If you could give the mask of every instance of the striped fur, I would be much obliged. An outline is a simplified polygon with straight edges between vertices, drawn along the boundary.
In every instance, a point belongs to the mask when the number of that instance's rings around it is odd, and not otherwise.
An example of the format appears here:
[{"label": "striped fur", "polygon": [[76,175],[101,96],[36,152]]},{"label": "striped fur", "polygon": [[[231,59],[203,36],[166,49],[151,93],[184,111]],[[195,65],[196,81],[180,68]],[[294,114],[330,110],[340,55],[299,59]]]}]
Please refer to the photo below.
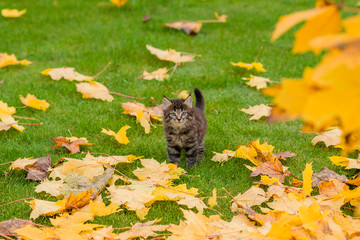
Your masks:
[{"label": "striped fur", "polygon": [[176,99],[170,100],[165,97],[163,98],[164,110],[164,125],[165,135],[167,142],[167,151],[170,162],[179,165],[181,153],[184,149],[186,156],[186,165],[188,168],[192,167],[196,164],[197,160],[202,161],[205,149],[204,141],[207,125],[204,112],[205,104],[203,96],[199,89],[195,88],[194,90],[196,99],[196,105],[192,106],[192,97],[190,96],[186,99]]}]

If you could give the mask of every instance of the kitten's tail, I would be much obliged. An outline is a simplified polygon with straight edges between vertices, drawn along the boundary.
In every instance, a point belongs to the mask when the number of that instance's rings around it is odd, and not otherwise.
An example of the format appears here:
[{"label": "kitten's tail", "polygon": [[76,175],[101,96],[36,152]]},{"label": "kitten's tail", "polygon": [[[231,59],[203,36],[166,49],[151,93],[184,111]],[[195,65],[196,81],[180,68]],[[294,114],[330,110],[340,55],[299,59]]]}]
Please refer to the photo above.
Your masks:
[{"label": "kitten's tail", "polygon": [[205,107],[205,104],[203,96],[201,92],[198,88],[195,88],[194,91],[196,99],[196,104],[195,106],[203,111],[204,111]]}]

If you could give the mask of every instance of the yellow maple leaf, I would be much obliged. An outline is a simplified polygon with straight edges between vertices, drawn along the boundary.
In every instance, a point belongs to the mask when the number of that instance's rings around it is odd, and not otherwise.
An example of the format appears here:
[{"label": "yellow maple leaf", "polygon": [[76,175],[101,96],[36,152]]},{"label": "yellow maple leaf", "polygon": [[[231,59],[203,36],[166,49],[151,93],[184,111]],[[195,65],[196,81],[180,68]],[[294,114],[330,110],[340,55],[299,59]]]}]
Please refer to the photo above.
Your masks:
[{"label": "yellow maple leaf", "polygon": [[24,128],[23,126],[18,125],[18,123],[13,117],[9,115],[9,116],[4,117],[0,118],[1,119],[0,126],[0,131],[5,130],[9,130],[11,126],[12,127],[21,132],[23,132]]},{"label": "yellow maple leaf", "polygon": [[241,68],[246,68],[244,69],[250,70],[254,69],[258,72],[266,72],[266,70],[264,69],[262,64],[258,62],[254,62],[250,64],[248,63],[239,62],[237,63],[232,62],[231,63],[233,66],[237,66]]},{"label": "yellow maple leaf", "polygon": [[14,107],[10,107],[5,103],[1,101],[0,102],[0,119],[13,115],[16,111],[16,108]]},{"label": "yellow maple leaf", "polygon": [[129,140],[127,136],[126,135],[126,130],[130,128],[130,126],[126,125],[125,124],[116,134],[114,131],[110,130],[102,129],[102,131],[101,132],[111,136],[115,137],[115,138],[119,143],[127,145],[129,142]]},{"label": "yellow maple leaf", "polygon": [[[149,121],[150,119],[145,116],[144,112],[143,112],[140,108],[136,114],[137,121],[139,121],[140,125],[145,128],[145,132],[147,135],[150,131],[150,125]],[[149,117],[148,113],[147,116]]]},{"label": "yellow maple leaf", "polygon": [[20,95],[20,99],[25,106],[26,104],[26,106],[41,110],[46,111],[47,109],[50,105],[46,100],[43,100],[37,99],[37,97],[31,94],[28,94],[25,99],[22,95]]},{"label": "yellow maple leaf", "polygon": [[313,172],[312,167],[312,163],[307,163],[304,171],[303,172],[303,185],[302,190],[306,195],[310,195],[313,189],[312,189],[311,185],[312,183],[312,179],[311,179]]},{"label": "yellow maple leaf", "polygon": [[260,77],[256,76],[250,75],[250,78],[242,78],[245,80],[249,80],[246,84],[252,87],[256,87],[257,90],[262,89],[267,87],[267,83],[273,82],[267,78]]},{"label": "yellow maple leaf", "polygon": [[27,10],[25,9],[24,9],[20,11],[16,9],[2,9],[1,11],[1,15],[6,18],[18,18],[25,14]]},{"label": "yellow maple leaf", "polygon": [[268,107],[270,106],[263,104],[258,105],[252,106],[247,109],[242,108],[240,111],[244,112],[251,115],[254,115],[250,117],[249,120],[258,120],[263,117],[267,117],[270,116],[271,111],[272,107]]},{"label": "yellow maple leaf", "polygon": [[110,0],[111,2],[112,3],[118,7],[120,8],[121,7],[129,0]]},{"label": "yellow maple leaf", "polygon": [[84,206],[89,203],[93,192],[94,192],[94,189],[90,189],[90,190],[85,191],[75,195],[75,194],[70,193],[70,195],[69,197],[62,200],[56,202],[56,205],[61,207],[62,210],[65,210],[78,209]]},{"label": "yellow maple leaf", "polygon": [[194,61],[194,57],[197,56],[197,55],[189,53],[184,53],[178,52],[172,49],[167,50],[163,50],[155,48],[150,45],[146,45],[146,48],[152,53],[150,54],[156,55],[159,59],[167,61],[170,61],[178,64],[181,63],[186,62],[190,62]]},{"label": "yellow maple leaf", "polygon": [[216,192],[216,188],[214,188],[212,192],[213,196],[208,199],[208,203],[211,208],[213,208],[216,204],[217,206],[217,199]]},{"label": "yellow maple leaf", "polygon": [[112,102],[114,98],[111,95],[108,89],[103,85],[95,81],[91,81],[89,82],[85,82],[77,84],[76,85],[77,91],[81,93],[82,94],[82,98],[92,98],[99,99],[105,101]]},{"label": "yellow maple leaf", "polygon": [[94,216],[105,216],[121,211],[121,209],[119,209],[119,204],[115,203],[111,203],[107,206],[106,206],[101,197],[96,197],[98,198],[94,201],[91,200],[89,204],[90,211],[89,212]]},{"label": "yellow maple leaf", "polygon": [[332,146],[334,146],[340,144],[341,140],[342,131],[338,128],[336,128],[323,132],[312,139],[312,141],[311,141],[314,146],[319,142],[324,142],[327,147]]},{"label": "yellow maple leaf", "polygon": [[53,215],[61,211],[63,207],[56,204],[58,203],[44,200],[35,199],[28,202],[29,203],[31,208],[33,209],[30,215],[30,218],[35,219],[39,217],[41,215]]},{"label": "yellow maple leaf", "polygon": [[25,66],[30,64],[33,63],[29,61],[25,59],[25,60],[18,61],[15,55],[14,54],[10,55],[9,55],[6,53],[0,53],[0,68],[2,68],[11,65],[15,65],[19,64],[21,65],[25,65]]},{"label": "yellow maple leaf", "polygon": [[226,150],[224,150],[223,153],[212,152],[215,154],[211,159],[211,161],[218,162],[222,164],[226,162],[233,157],[234,157],[235,153],[234,151]]},{"label": "yellow maple leaf", "polygon": [[187,90],[183,90],[178,94],[178,98],[185,99],[189,96],[189,91]]},{"label": "yellow maple leaf", "polygon": [[18,169],[26,169],[24,168],[29,167],[35,163],[38,159],[26,158],[19,159],[21,158],[18,159],[13,162],[12,163],[9,168],[9,170]]},{"label": "yellow maple leaf", "polygon": [[338,166],[348,166],[349,162],[349,159],[345,157],[335,156],[330,157],[329,158],[332,162],[332,163]]},{"label": "yellow maple leaf", "polygon": [[216,11],[214,14],[216,18],[219,22],[226,22],[227,16],[228,15],[219,15]]},{"label": "yellow maple leaf", "polygon": [[60,68],[50,68],[46,69],[41,72],[42,75],[50,76],[52,80],[57,80],[57,81],[63,78],[66,80],[71,81],[92,81],[93,79],[93,77],[87,76],[79,73],[75,71],[75,68],[67,67],[64,67]]},{"label": "yellow maple leaf", "polygon": [[202,26],[202,23],[199,21],[191,21],[181,20],[183,21],[178,21],[170,23],[165,23],[164,26],[175,29],[179,30],[183,30],[187,35],[194,35],[198,34]]}]

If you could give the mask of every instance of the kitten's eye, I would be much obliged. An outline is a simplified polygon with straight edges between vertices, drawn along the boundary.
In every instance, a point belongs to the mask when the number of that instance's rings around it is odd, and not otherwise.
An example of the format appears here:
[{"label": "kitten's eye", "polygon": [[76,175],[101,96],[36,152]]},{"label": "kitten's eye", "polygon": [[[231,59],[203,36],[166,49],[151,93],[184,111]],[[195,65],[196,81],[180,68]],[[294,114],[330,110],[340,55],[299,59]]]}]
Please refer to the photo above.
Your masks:
[{"label": "kitten's eye", "polygon": [[188,114],[186,112],[182,112],[181,115],[183,117],[184,117]]},{"label": "kitten's eye", "polygon": [[171,113],[170,114],[171,117],[176,117],[176,113],[173,112]]}]

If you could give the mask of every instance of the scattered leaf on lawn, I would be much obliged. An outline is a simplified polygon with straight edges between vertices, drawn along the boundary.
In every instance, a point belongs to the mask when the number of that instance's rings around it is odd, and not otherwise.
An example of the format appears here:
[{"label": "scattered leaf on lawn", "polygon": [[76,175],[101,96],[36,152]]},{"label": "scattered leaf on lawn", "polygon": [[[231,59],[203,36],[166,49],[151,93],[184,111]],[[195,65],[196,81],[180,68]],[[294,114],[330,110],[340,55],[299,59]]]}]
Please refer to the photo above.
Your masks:
[{"label": "scattered leaf on lawn", "polygon": [[188,90],[183,90],[178,94],[178,98],[183,99],[185,99],[190,95]]},{"label": "scattered leaf on lawn", "polygon": [[28,225],[33,227],[33,223],[31,221],[27,220],[15,219],[11,219],[13,220],[9,220],[0,222],[0,236],[4,236],[16,234],[14,231],[20,228],[22,228]]},{"label": "scattered leaf on lawn", "polygon": [[9,55],[6,53],[0,53],[0,68],[2,68],[6,66],[12,65],[16,65],[18,64],[27,66],[28,65],[32,63],[32,62],[29,61],[25,59],[25,60],[18,61],[15,55],[14,54],[10,55]]},{"label": "scattered leaf on lawn", "polygon": [[228,15],[220,15],[216,12],[214,13],[217,20],[219,20],[219,22],[226,22],[227,16]]},{"label": "scattered leaf on lawn", "polygon": [[303,172],[303,185],[302,190],[306,195],[310,195],[312,191],[313,190],[311,186],[312,186],[312,176],[313,172],[312,167],[312,163],[307,163],[304,171]]},{"label": "scattered leaf on lawn", "polygon": [[345,175],[340,175],[333,171],[328,169],[327,167],[323,167],[321,171],[318,173],[314,173],[312,179],[312,187],[318,186],[323,182],[329,182],[334,179],[336,180],[344,183],[348,181],[348,180]]},{"label": "scattered leaf on lawn", "polygon": [[360,169],[360,158],[356,159],[349,158],[337,156],[333,156],[328,158],[333,162],[333,164],[340,166],[346,166],[346,169]]},{"label": "scattered leaf on lawn", "polygon": [[335,146],[341,143],[341,140],[342,130],[338,128],[336,128],[331,130],[323,132],[312,139],[312,144],[315,145],[319,142],[324,142],[327,147],[331,146]]},{"label": "scattered leaf on lawn", "polygon": [[136,102],[128,102],[124,103],[121,103],[121,104],[124,109],[124,114],[129,114],[136,117],[139,110],[142,110],[146,116],[148,114],[152,118],[159,121],[162,121],[163,113],[163,104],[158,105],[154,107],[146,107],[144,104]]},{"label": "scattered leaf on lawn", "polygon": [[9,130],[11,126],[12,127],[21,132],[23,132],[24,128],[23,126],[18,125],[18,122],[10,115],[5,117],[0,118],[2,121],[0,123],[0,131],[5,130]]},{"label": "scattered leaf on lawn", "polygon": [[57,205],[57,203],[55,202],[37,199],[35,199],[28,202],[29,203],[31,208],[33,209],[30,215],[31,220],[32,219],[35,219],[42,215],[53,215],[61,211],[61,206]]},{"label": "scattered leaf on lawn", "polygon": [[43,100],[37,99],[37,97],[31,94],[28,94],[25,99],[22,95],[20,95],[20,99],[23,104],[29,107],[30,107],[41,110],[46,111],[48,107],[49,109],[50,104],[45,100]]},{"label": "scattered leaf on lawn", "polygon": [[267,78],[260,77],[256,76],[250,75],[250,78],[242,78],[245,80],[249,80],[246,84],[252,87],[256,87],[258,89],[256,90],[262,89],[267,87],[267,83],[271,83],[272,81]]},{"label": "scattered leaf on lawn", "polygon": [[284,152],[272,153],[271,155],[274,157],[279,158],[277,159],[288,160],[286,159],[294,156],[296,156],[296,154],[290,151],[286,151]]},{"label": "scattered leaf on lawn", "polygon": [[71,153],[72,154],[76,154],[74,153],[80,152],[80,145],[93,145],[93,143],[89,143],[86,138],[73,138],[71,139],[61,136],[57,137],[53,137],[52,139],[56,144],[56,146],[52,146],[52,148],[57,149],[55,148],[63,147],[67,148]]},{"label": "scattered leaf on lawn", "polygon": [[237,209],[241,210],[240,209],[248,207],[249,208],[255,205],[259,205],[265,201],[267,200],[266,194],[264,190],[258,187],[252,186],[251,188],[246,191],[242,194],[241,193],[234,197],[232,207],[233,210]]},{"label": "scattered leaf on lawn", "polygon": [[136,114],[137,121],[139,122],[142,127],[144,127],[145,132],[147,135],[150,131],[150,125],[149,120],[150,122],[150,117],[147,113],[146,116],[143,111],[140,108]]},{"label": "scattered leaf on lawn", "polygon": [[2,9],[1,11],[1,15],[6,18],[18,18],[25,14],[27,10],[25,9],[24,9],[20,11],[16,9]]},{"label": "scattered leaf on lawn", "polygon": [[45,179],[47,175],[48,171],[52,171],[51,164],[52,166],[52,161],[50,156],[45,157],[32,159],[30,158],[18,159],[13,162],[9,168],[10,170],[14,169],[18,169],[27,170],[28,172],[26,179],[38,181],[41,181]]},{"label": "scattered leaf on lawn", "polygon": [[217,162],[221,163],[221,164],[226,162],[230,159],[235,155],[235,152],[233,151],[228,150],[224,150],[223,153],[212,152],[215,154],[211,159],[211,161]]},{"label": "scattered leaf on lawn", "polygon": [[190,62],[194,61],[194,57],[198,55],[195,54],[178,52],[172,49],[167,50],[163,50],[155,48],[150,45],[146,45],[146,48],[152,53],[150,54],[156,55],[159,59],[173,62],[177,64],[185,62]]},{"label": "scattered leaf on lawn", "polygon": [[76,85],[77,91],[81,93],[82,94],[82,98],[92,98],[99,99],[105,101],[112,102],[114,98],[113,97],[110,93],[108,89],[103,85],[95,81],[91,81],[89,82],[85,82],[77,84]]},{"label": "scattered leaf on lawn", "polygon": [[48,68],[41,72],[41,74],[45,75],[50,76],[52,80],[57,80],[57,81],[63,78],[66,80],[71,81],[89,81],[93,80],[93,77],[87,76],[79,73],[75,71],[75,68],[69,67],[64,67],[60,68]]},{"label": "scattered leaf on lawn", "polygon": [[188,21],[182,20],[184,21],[178,21],[170,23],[165,23],[164,26],[175,29],[179,30],[183,30],[187,35],[194,35],[198,34],[202,26],[202,23],[197,21]]},{"label": "scattered leaf on lawn", "polygon": [[13,162],[12,163],[9,168],[9,170],[18,169],[20,169],[25,170],[27,166],[28,167],[32,166],[37,160],[38,159],[26,158],[21,158],[23,159],[18,159]]},{"label": "scattered leaf on lawn", "polygon": [[1,101],[0,102],[0,119],[4,119],[2,118],[7,117],[12,115],[16,112],[16,108],[14,107],[10,107],[5,103]]},{"label": "scattered leaf on lawn", "polygon": [[124,125],[116,134],[114,131],[110,130],[102,129],[102,131],[101,132],[111,136],[115,137],[115,139],[121,144],[125,144],[126,146],[129,142],[129,140],[127,136],[126,135],[126,130],[130,128],[130,126]]},{"label": "scattered leaf on lawn", "polygon": [[263,117],[267,117],[270,116],[271,110],[272,108],[267,105],[263,104],[258,105],[252,106],[247,109],[241,109],[241,111],[251,115],[254,115],[250,117],[249,120],[257,120]]},{"label": "scattered leaf on lawn", "polygon": [[266,70],[264,69],[262,64],[258,62],[254,62],[250,64],[249,63],[245,63],[241,62],[235,63],[231,62],[232,65],[234,66],[238,66],[238,67],[247,69],[248,71],[254,69],[258,72],[266,72]]},{"label": "scattered leaf on lawn", "polygon": [[208,199],[208,203],[211,208],[213,208],[216,204],[217,206],[217,199],[216,192],[217,194],[216,189],[215,187],[212,192],[213,196]]},{"label": "scattered leaf on lawn", "polygon": [[120,8],[121,7],[129,0],[110,0],[113,4]]},{"label": "scattered leaf on lawn", "polygon": [[169,78],[169,75],[167,74],[169,70],[165,67],[166,68],[161,68],[157,70],[150,73],[144,70],[143,74],[138,78],[142,78],[146,80],[150,80],[154,79],[159,81],[163,81],[165,79]]},{"label": "scattered leaf on lawn", "polygon": [[260,167],[257,167],[254,172],[253,171],[250,175],[250,177],[252,177],[260,175],[266,175],[270,177],[280,179],[278,180],[282,183],[284,183],[285,179],[285,176],[289,174],[290,172],[283,168],[281,162],[277,159],[276,158],[274,162],[270,161],[260,163]]}]

